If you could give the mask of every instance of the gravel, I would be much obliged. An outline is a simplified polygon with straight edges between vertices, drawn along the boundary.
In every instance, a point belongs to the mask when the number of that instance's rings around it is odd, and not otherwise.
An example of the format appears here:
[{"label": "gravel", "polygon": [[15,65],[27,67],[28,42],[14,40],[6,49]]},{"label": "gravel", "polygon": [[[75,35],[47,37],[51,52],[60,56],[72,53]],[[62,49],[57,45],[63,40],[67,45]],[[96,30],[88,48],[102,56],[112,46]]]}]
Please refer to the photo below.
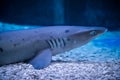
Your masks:
[{"label": "gravel", "polygon": [[32,67],[32,65],[23,63],[20,63],[7,65],[0,67],[0,80],[120,80],[120,62],[115,63],[105,62],[107,63],[99,62],[54,62],[46,68],[37,70]]}]

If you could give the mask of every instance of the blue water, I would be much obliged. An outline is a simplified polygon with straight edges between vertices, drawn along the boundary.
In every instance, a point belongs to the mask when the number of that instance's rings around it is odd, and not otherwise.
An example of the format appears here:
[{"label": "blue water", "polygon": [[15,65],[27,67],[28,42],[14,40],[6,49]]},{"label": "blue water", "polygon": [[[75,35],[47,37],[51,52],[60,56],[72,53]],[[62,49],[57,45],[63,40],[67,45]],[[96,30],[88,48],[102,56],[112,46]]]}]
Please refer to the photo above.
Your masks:
[{"label": "blue water", "polygon": [[34,28],[41,27],[39,26],[34,26],[22,25],[9,24],[0,22],[0,32],[6,31],[17,30],[29,29]]},{"label": "blue water", "polygon": [[120,38],[108,38],[106,39],[94,40],[94,45],[97,46],[102,47],[100,46],[104,47],[107,47],[111,48],[120,47]]}]

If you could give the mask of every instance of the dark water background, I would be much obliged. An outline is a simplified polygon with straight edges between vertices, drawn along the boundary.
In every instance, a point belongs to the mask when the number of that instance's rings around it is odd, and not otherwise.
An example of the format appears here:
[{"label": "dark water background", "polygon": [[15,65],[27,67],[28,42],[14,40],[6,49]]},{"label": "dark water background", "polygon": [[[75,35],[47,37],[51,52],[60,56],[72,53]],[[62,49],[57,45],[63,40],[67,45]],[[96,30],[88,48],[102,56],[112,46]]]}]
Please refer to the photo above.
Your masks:
[{"label": "dark water background", "polygon": [[3,22],[15,24],[26,25],[35,25],[39,26],[58,25],[69,25],[86,26],[102,26],[107,27],[110,31],[120,30],[120,1],[118,0],[0,0],[0,21]]}]

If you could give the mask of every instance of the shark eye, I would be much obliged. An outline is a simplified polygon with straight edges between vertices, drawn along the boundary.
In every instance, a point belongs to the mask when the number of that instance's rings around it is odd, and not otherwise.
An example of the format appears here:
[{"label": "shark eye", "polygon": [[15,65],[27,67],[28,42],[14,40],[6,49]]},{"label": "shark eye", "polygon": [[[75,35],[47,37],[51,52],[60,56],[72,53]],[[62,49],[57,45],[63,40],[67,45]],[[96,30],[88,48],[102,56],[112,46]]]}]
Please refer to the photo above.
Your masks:
[{"label": "shark eye", "polygon": [[95,31],[91,31],[90,34],[92,36],[96,35],[98,33]]}]

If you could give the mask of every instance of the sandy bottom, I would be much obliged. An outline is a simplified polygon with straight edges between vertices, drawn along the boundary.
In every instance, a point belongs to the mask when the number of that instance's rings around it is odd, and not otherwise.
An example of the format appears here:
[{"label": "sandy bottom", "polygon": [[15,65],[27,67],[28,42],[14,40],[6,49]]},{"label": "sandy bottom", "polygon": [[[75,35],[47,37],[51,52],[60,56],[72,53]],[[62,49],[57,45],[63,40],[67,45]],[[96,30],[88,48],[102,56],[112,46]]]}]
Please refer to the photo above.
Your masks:
[{"label": "sandy bottom", "polygon": [[32,65],[22,63],[7,65],[0,67],[0,80],[120,80],[120,62],[111,63],[109,62],[105,63],[101,62],[103,63],[91,62],[70,62],[72,63],[66,62],[62,62],[56,63],[58,62],[52,62],[54,63],[50,63],[52,64],[46,68],[38,70],[34,69],[32,66]]}]

